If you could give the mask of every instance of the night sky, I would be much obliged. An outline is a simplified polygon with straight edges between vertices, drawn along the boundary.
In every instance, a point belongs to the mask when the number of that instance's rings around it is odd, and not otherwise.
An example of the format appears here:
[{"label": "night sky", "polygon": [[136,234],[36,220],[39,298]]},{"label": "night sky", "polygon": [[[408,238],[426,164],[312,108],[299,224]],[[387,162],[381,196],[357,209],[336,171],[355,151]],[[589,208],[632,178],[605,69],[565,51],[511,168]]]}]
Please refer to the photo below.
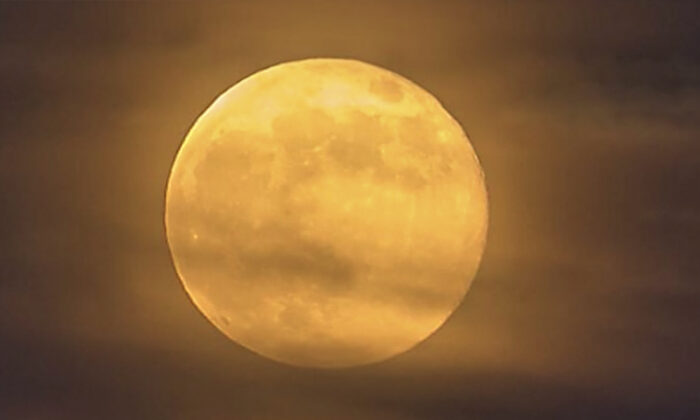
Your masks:
[{"label": "night sky", "polygon": [[[0,4],[0,419],[335,419],[700,419],[700,17],[700,5],[694,1],[281,1],[273,2],[30,2]],[[383,363],[341,370],[302,369],[267,360],[226,339],[200,314],[187,297],[172,266],[163,225],[164,193],[171,162],[191,124],[218,94],[249,74],[280,62],[311,57],[343,57],[367,61],[406,76],[434,94],[464,126],[483,164],[490,196],[490,229],[482,267],[463,303],[441,329],[415,349]]]}]

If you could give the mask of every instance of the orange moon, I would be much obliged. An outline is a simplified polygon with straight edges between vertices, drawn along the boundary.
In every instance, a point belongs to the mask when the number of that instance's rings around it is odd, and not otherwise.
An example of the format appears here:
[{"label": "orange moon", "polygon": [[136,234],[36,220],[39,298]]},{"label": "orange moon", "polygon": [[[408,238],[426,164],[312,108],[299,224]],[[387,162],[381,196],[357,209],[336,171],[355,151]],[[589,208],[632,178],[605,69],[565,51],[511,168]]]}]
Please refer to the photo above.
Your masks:
[{"label": "orange moon", "polygon": [[268,358],[293,365],[330,368],[360,365],[384,360],[408,350],[438,330],[463,299],[477,271],[485,244],[488,220],[488,202],[482,167],[463,129],[430,93],[404,77],[365,62],[342,59],[310,59],[280,64],[251,75],[224,92],[199,117],[184,140],[172,166],[166,190],[165,219],[167,238],[175,268],[190,298],[208,320],[233,341]]}]

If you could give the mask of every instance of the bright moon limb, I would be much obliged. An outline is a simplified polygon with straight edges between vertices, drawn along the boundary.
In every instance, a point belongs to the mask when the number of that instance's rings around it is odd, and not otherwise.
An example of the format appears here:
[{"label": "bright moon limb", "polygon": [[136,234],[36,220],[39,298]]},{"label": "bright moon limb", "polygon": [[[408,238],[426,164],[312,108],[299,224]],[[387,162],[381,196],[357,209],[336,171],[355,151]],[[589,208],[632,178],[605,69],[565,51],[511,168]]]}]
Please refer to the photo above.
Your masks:
[{"label": "bright moon limb", "polygon": [[175,267],[192,301],[219,330],[237,343],[274,360],[301,366],[344,367],[381,361],[408,350],[438,329],[461,302],[477,270],[485,243],[487,224],[487,197],[481,165],[462,128],[429,92],[397,74],[360,61],[340,59],[311,59],[280,64],[251,75],[225,92],[199,117],[184,141],[173,164],[166,192],[166,232]]}]

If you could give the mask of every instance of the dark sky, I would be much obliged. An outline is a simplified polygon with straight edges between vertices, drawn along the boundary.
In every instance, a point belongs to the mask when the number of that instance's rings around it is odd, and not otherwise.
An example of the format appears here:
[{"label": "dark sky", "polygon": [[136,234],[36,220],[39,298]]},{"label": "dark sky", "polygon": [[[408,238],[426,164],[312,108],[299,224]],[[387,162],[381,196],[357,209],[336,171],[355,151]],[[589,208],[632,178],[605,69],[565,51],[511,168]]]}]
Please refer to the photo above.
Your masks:
[{"label": "dark sky", "polygon": [[[283,2],[1,3],[0,13],[0,419],[411,419],[700,419],[700,8],[696,1],[349,1]],[[170,260],[163,227],[163,195],[170,165],[183,137],[199,113],[222,91],[250,73],[280,62],[311,57],[346,57],[364,60],[398,72],[431,91],[466,128],[483,162],[491,198],[491,226],[482,268],[464,302],[441,330],[414,350],[377,365],[334,371],[294,368],[258,357],[225,338],[198,313],[180,286]]]}]

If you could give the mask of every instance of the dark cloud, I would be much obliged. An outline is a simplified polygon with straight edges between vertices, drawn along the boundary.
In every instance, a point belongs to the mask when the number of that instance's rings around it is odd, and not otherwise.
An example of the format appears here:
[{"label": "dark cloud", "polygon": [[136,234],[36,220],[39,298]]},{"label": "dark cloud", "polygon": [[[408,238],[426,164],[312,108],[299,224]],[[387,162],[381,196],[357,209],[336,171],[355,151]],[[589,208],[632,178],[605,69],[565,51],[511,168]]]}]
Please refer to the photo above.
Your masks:
[{"label": "dark cloud", "polygon": [[[111,418],[380,418],[384,419],[515,418],[696,418],[700,413],[696,397],[700,381],[697,368],[699,307],[700,169],[700,64],[697,2],[626,1],[610,2],[359,2],[225,4],[155,3],[4,3],[0,5],[0,230],[0,417],[12,419]],[[163,195],[169,167],[182,138],[198,113],[224,88],[260,68],[286,60],[315,56],[349,56],[394,69],[432,91],[467,129],[484,165],[491,199],[489,243],[480,273],[461,308],[431,339],[388,363],[343,371],[296,370],[258,357],[225,339],[198,314],[181,289],[170,263],[162,225]],[[293,266],[309,258],[334,258],[314,247],[286,259]]]}]

